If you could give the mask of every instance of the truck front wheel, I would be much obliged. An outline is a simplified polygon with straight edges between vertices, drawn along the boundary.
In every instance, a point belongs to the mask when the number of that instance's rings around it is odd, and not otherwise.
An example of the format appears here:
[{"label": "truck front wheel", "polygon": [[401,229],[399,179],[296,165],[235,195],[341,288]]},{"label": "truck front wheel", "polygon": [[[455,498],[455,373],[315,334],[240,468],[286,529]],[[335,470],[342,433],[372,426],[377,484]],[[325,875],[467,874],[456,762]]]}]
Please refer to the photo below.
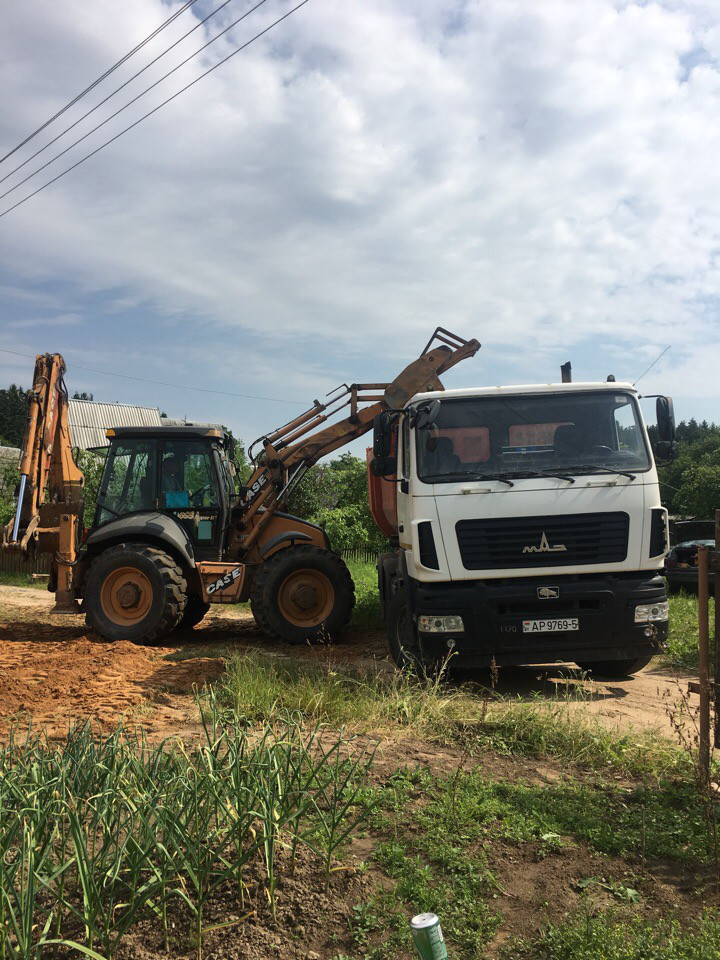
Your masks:
[{"label": "truck front wheel", "polygon": [[106,640],[156,643],[173,630],[179,623],[187,604],[186,581],[178,564],[172,557],[163,551],[146,544],[120,544],[104,551],[93,561],[89,571],[84,592],[86,623]]},{"label": "truck front wheel", "polygon": [[393,660],[399,668],[417,672],[424,672],[426,667],[419,642],[418,636],[409,613],[404,589],[400,586],[391,597],[386,609],[385,621],[390,653]]},{"label": "truck front wheel", "polygon": [[635,658],[609,661],[581,662],[576,663],[581,670],[592,673],[597,676],[615,679],[631,676],[638,672],[652,660],[652,655]]}]

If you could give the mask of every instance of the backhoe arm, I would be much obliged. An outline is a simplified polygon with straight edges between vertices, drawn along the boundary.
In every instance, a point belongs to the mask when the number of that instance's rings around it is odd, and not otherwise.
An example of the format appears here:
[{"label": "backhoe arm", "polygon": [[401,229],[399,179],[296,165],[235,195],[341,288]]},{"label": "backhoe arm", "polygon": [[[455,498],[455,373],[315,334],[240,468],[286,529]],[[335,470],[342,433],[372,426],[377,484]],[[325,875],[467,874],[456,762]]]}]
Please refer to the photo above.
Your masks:
[{"label": "backhoe arm", "polygon": [[[248,532],[239,538],[242,549],[249,549],[261,536],[261,532],[275,511],[287,498],[307,470],[323,457],[348,444],[369,431],[377,414],[389,409],[400,409],[417,393],[444,389],[438,375],[480,350],[480,343],[474,339],[467,341],[438,326],[419,358],[408,365],[391,383],[343,384],[329,395],[333,397],[325,405],[317,402],[306,412],[251,446],[250,452],[261,443],[264,450],[253,459],[257,466],[248,484],[248,494],[240,509],[239,525]],[[346,407],[351,409],[346,418],[319,429],[322,425]]]},{"label": "backhoe arm", "polygon": [[77,606],[72,596],[72,570],[77,554],[77,524],[84,497],[84,476],[73,459],[68,420],[68,395],[64,382],[65,364],[61,354],[37,355],[32,387],[28,395],[28,412],[26,430],[19,464],[20,478],[18,501],[15,515],[3,532],[3,548],[35,553],[48,553],[52,555],[50,588],[56,590],[56,612],[77,612]]}]

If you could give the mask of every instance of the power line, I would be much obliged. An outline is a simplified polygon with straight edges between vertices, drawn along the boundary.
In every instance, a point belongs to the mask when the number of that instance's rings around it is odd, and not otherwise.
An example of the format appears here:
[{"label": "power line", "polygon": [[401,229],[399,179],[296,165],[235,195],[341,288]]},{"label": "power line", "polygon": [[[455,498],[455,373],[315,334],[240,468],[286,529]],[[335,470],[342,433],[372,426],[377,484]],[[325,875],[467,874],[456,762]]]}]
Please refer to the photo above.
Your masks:
[{"label": "power line", "polygon": [[155,37],[185,11],[198,0],[188,0],[184,5],[167,19],[163,23],[106,71],[56,113],[1,158],[0,164],[7,159],[73,106],[88,93],[116,70],[132,56]]},{"label": "power line", "polygon": [[190,88],[264,35],[307,3],[310,0],[302,0],[299,3],[264,29],[215,64],[178,91],[142,116],[104,143],[37,189],[1,213],[0,219],[38,194],[108,146]]},{"label": "power line", "polygon": [[[259,400],[273,402],[307,405],[305,401],[300,401],[280,398],[249,395],[187,385],[161,381],[92,368],[77,364],[70,364],[71,367],[89,372],[151,384],[198,392],[208,393],[247,399]],[[0,348],[0,353],[3,353],[35,360],[34,356],[15,351]]]},{"label": "power line", "polygon": [[635,386],[659,361],[671,348],[672,345],[668,345],[659,355],[647,369],[633,382],[633,386]]},{"label": "power line", "polygon": [[[5,198],[39,173],[48,167],[136,102],[182,67],[265,3],[268,0],[259,0],[256,4],[214,37],[137,95],[109,116],[38,168],[0,195],[0,200]],[[231,0],[226,0],[217,10],[228,4]],[[63,133],[55,139],[60,139]],[[8,175],[2,179],[7,179]]]},{"label": "power line", "polygon": [[[77,126],[84,120],[106,103],[113,97],[136,79],[142,74],[194,32],[206,23],[210,19],[218,13],[233,0],[225,0],[203,19],[172,44],[160,53],[156,57],[134,74],[127,80],[109,94],[102,100],[70,125],[63,130],[55,137],[43,146],[12,170],[0,178],[0,183],[2,183],[25,166],[59,140]],[[35,172],[12,188],[13,190],[20,186],[38,172],[46,167],[43,166],[38,168]],[[88,136],[104,124],[100,124],[84,136]],[[48,162],[51,163],[64,154],[62,152]],[[102,123],[107,122],[122,111],[120,110]],[[149,87],[139,95],[141,97],[153,87]],[[73,146],[77,145],[83,138],[74,142],[68,150]],[[174,71],[170,71],[170,73],[166,74],[158,83],[167,77]],[[205,47],[201,47],[193,56],[200,52]],[[136,101],[133,100],[124,106],[128,106]],[[196,3],[196,0],[191,1]]]}]

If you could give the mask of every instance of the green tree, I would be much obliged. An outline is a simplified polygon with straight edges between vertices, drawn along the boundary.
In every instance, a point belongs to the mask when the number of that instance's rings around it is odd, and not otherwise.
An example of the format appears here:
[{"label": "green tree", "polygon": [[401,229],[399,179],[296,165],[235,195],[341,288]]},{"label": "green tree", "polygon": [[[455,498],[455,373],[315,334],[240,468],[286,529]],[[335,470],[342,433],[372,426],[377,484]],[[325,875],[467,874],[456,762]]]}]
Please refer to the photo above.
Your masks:
[{"label": "green tree", "polygon": [[19,480],[19,475],[16,462],[12,460],[3,459],[0,459],[0,526],[4,526],[15,513],[15,490]]},{"label": "green tree", "polygon": [[290,512],[325,529],[334,548],[341,550],[352,549],[383,550],[387,545],[387,540],[375,524],[369,509],[366,468],[365,462],[347,451],[334,460],[313,467],[292,494],[289,503]]},{"label": "green tree", "polygon": [[[679,452],[677,459],[671,462],[658,462],[658,469],[662,501],[672,515],[696,517],[700,519],[712,518],[716,509],[720,508],[720,427],[706,422],[698,423],[693,419],[678,424],[677,433]],[[655,427],[649,431],[654,448],[657,436]]]},{"label": "green tree", "polygon": [[21,447],[25,430],[27,415],[27,390],[12,383],[9,387],[0,389],[0,435],[4,441],[3,446]]}]

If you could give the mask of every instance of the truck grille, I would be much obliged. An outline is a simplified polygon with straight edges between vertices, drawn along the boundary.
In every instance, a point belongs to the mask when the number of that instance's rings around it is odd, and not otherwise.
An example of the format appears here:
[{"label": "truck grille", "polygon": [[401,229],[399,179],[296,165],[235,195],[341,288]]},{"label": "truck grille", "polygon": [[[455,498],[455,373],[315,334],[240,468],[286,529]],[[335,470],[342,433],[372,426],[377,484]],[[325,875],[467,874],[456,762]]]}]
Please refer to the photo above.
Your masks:
[{"label": "truck grille", "polygon": [[526,568],[622,562],[627,556],[629,517],[625,512],[613,512],[543,517],[520,517],[486,520],[476,519],[459,521],[455,526],[463,565],[467,569],[481,569]]}]

